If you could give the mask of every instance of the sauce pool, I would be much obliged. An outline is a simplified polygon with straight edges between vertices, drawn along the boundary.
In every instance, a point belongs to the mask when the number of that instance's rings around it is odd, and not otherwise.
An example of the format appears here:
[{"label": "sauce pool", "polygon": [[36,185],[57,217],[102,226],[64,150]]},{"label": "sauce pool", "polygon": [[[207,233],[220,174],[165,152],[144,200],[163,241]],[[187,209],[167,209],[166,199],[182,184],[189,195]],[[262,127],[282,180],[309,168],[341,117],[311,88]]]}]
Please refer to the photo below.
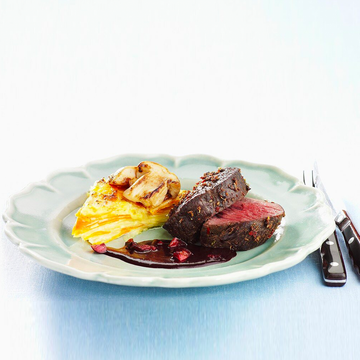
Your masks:
[{"label": "sauce pool", "polygon": [[[131,264],[145,267],[156,268],[178,268],[202,266],[226,262],[236,256],[236,251],[224,248],[210,248],[186,243],[181,240],[175,238],[172,240],[150,240],[137,243],[131,239],[127,241],[124,247],[118,249],[109,247],[106,247],[106,251],[101,251],[104,255],[119,259]],[[97,250],[93,247],[95,251]]]}]

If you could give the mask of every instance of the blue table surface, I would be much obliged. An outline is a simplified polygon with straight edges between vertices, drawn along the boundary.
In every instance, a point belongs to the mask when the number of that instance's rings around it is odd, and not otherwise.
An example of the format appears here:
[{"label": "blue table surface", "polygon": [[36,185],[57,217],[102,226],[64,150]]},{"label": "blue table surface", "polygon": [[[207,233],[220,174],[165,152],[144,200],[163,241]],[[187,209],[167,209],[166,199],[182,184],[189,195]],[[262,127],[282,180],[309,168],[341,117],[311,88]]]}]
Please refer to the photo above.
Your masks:
[{"label": "blue table surface", "polygon": [[328,358],[358,359],[358,341],[360,337],[357,328],[360,313],[358,303],[360,295],[360,279],[351,266],[346,251],[344,251],[348,272],[348,282],[343,288],[331,288],[324,286],[321,278],[319,256],[316,251],[297,266],[259,279],[230,285],[204,288],[175,289],[126,287],[82,280],[52,271],[42,267],[18,251],[16,247],[8,241],[1,241],[2,253],[6,255],[1,269],[7,291],[3,296],[3,311],[8,318],[4,345],[10,347],[14,358],[71,359],[188,359],[192,358],[203,359],[303,359]]}]

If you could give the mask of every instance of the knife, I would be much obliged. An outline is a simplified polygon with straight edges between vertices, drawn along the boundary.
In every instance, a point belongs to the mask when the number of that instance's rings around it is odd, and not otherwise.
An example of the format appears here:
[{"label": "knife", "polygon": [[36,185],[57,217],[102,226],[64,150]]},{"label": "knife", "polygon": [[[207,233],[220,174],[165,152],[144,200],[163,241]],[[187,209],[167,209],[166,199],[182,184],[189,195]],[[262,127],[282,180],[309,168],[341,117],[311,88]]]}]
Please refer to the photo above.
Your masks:
[{"label": "knife", "polygon": [[[322,263],[322,273],[325,285],[333,287],[340,287],[345,285],[347,280],[347,276],[345,267],[341,251],[338,240],[336,229],[323,243],[320,248],[319,251]],[[312,187],[317,187],[316,177],[313,169],[310,174],[304,171],[303,174],[303,179],[304,183],[308,185],[311,182]],[[310,179],[305,175],[310,175],[311,179]]]},{"label": "knife", "polygon": [[[333,287],[340,287],[345,285],[347,278],[346,271],[336,232],[335,230],[323,243],[320,248],[319,251],[322,263],[322,273],[325,285]],[[304,184],[316,187],[314,172],[314,169],[309,173],[303,170],[303,180]]]},{"label": "knife", "polygon": [[360,273],[360,236],[346,211],[334,206],[329,197],[325,189],[324,185],[320,176],[318,166],[316,161],[314,165],[313,177],[315,186],[323,192],[325,196],[326,200],[328,204],[331,208],[335,217],[335,222],[337,226],[341,232],[344,238],[351,259],[354,267],[359,275]]}]

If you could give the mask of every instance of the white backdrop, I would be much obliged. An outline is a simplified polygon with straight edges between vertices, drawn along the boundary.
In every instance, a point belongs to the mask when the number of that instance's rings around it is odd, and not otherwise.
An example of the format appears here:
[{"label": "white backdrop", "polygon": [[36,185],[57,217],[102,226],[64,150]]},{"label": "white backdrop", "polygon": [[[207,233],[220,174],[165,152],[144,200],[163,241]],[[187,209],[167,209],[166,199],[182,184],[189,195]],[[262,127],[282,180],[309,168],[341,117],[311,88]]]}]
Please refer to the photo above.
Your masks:
[{"label": "white backdrop", "polygon": [[[297,175],[316,158],[331,163],[338,169],[343,154],[347,162],[359,159],[360,112],[359,107],[360,83],[360,4],[356,1],[278,1],[274,2],[258,1],[33,1],[0,1],[0,143],[2,158],[2,178],[4,195],[14,193],[29,182],[43,178],[51,171],[63,167],[79,166],[86,162],[127,152],[183,154],[204,153],[227,159],[241,159],[278,165]],[[343,183],[350,184],[353,180],[344,172]]]}]

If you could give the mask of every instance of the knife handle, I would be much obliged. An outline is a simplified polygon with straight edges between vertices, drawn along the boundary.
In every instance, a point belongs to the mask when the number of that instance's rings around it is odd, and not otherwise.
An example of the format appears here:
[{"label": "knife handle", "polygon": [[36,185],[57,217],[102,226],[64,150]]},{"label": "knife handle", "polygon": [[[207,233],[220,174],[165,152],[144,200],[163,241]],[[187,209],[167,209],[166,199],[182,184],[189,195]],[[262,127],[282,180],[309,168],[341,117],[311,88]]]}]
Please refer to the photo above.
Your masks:
[{"label": "knife handle", "polygon": [[342,233],[344,237],[349,253],[349,255],[357,272],[360,274],[360,237],[346,212],[344,211],[345,214],[347,219],[349,220],[347,226],[346,226],[342,229]]},{"label": "knife handle", "polygon": [[323,275],[324,281],[327,286],[336,287],[340,287],[345,285],[347,278],[346,271],[342,255],[340,250],[337,235],[335,230],[334,233],[326,240],[325,240],[320,249],[320,253],[322,261],[322,265]]}]

